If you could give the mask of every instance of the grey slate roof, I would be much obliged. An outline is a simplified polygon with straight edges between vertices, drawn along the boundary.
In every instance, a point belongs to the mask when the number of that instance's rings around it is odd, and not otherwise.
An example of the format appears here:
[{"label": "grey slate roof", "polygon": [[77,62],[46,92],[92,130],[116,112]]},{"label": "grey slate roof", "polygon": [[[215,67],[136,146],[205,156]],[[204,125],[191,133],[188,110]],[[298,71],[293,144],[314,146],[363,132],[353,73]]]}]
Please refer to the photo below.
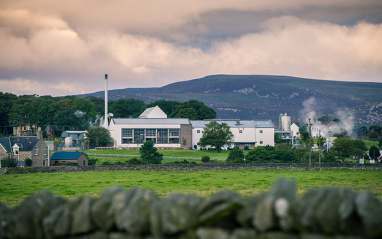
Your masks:
[{"label": "grey slate roof", "polygon": [[12,151],[12,147],[16,144],[20,146],[20,145],[23,147],[18,150],[23,151],[32,151],[33,149],[36,145],[38,141],[37,137],[0,137],[0,143],[8,153]]},{"label": "grey slate roof", "polygon": [[190,121],[192,125],[193,128],[203,128],[212,121],[215,121],[220,124],[222,123],[226,123],[230,128],[273,128],[274,126],[271,120],[258,121],[250,120],[220,120],[216,119],[218,120],[204,120]]},{"label": "grey slate roof", "polygon": [[183,118],[113,118],[112,120],[114,124],[190,124],[190,123],[189,119]]}]

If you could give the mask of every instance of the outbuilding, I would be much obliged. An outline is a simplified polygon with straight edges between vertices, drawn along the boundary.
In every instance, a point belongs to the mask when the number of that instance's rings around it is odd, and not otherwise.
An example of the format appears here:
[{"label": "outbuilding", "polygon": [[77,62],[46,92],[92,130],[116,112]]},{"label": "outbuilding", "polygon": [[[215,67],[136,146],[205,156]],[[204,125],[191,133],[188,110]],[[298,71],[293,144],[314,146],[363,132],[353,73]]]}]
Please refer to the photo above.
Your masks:
[{"label": "outbuilding", "polygon": [[55,152],[51,157],[51,166],[67,165],[76,166],[88,166],[88,159],[86,155],[84,153],[80,152]]}]

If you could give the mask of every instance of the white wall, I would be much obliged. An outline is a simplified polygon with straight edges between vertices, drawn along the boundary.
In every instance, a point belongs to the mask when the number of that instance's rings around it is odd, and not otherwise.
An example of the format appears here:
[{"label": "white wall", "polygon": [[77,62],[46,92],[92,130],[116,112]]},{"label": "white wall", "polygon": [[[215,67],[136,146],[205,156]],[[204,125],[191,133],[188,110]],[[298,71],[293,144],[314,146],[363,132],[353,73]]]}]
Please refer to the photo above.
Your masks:
[{"label": "white wall", "polygon": [[[257,142],[256,146],[264,146],[268,145],[270,146],[274,146],[274,128],[256,128],[256,142]],[[259,132],[262,130],[262,133]]]},{"label": "white wall", "polygon": [[[180,129],[180,125],[178,124],[131,124],[127,125],[123,124],[114,124],[112,120],[109,127],[110,134],[114,141],[114,146],[117,147],[139,147],[143,144],[122,144],[122,138],[121,136],[122,132],[122,128],[141,129],[150,129],[167,128]],[[155,147],[181,147],[181,142],[178,144],[155,144]]]}]

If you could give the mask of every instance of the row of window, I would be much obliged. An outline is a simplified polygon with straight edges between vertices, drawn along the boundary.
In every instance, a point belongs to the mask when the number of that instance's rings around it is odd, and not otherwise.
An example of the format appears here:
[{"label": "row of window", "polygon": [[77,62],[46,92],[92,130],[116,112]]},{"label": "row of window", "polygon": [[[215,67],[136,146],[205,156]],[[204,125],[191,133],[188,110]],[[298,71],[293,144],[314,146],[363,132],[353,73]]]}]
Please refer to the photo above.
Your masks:
[{"label": "row of window", "polygon": [[[239,130],[239,133],[243,133],[243,130]],[[197,129],[197,133],[200,133],[202,131],[198,130]],[[263,133],[263,130],[260,130],[259,133]]]},{"label": "row of window", "polygon": [[122,140],[122,144],[131,144],[133,143],[138,144],[142,143],[146,141],[153,141],[154,143],[165,144],[179,144],[180,140],[180,129],[122,129],[121,135]]}]

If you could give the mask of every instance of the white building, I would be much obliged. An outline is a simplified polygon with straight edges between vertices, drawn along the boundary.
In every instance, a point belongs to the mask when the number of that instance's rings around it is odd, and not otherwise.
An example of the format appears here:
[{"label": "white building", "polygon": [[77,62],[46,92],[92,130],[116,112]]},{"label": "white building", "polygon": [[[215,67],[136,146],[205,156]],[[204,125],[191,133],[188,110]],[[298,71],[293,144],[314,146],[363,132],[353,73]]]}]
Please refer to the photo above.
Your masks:
[{"label": "white building", "polygon": [[[266,121],[232,120],[215,120],[218,124],[225,123],[229,126],[234,136],[234,139],[231,145],[227,145],[227,147],[232,147],[236,146],[242,149],[246,146],[253,148],[259,146],[265,146],[267,145],[274,146],[274,125],[270,120]],[[213,120],[201,120],[203,121],[191,121],[192,127],[192,145],[193,149],[200,149],[198,143],[203,135],[203,128]]]},{"label": "white building", "polygon": [[157,106],[149,108],[148,108],[138,117],[141,118],[167,118],[167,114],[166,114]]},{"label": "white building", "polygon": [[138,148],[146,141],[152,141],[155,143],[155,147],[160,148],[181,148],[190,149],[192,141],[191,128],[191,124],[188,119],[174,118],[131,118],[125,119],[113,118],[110,123],[109,130],[114,141],[114,147]]}]

